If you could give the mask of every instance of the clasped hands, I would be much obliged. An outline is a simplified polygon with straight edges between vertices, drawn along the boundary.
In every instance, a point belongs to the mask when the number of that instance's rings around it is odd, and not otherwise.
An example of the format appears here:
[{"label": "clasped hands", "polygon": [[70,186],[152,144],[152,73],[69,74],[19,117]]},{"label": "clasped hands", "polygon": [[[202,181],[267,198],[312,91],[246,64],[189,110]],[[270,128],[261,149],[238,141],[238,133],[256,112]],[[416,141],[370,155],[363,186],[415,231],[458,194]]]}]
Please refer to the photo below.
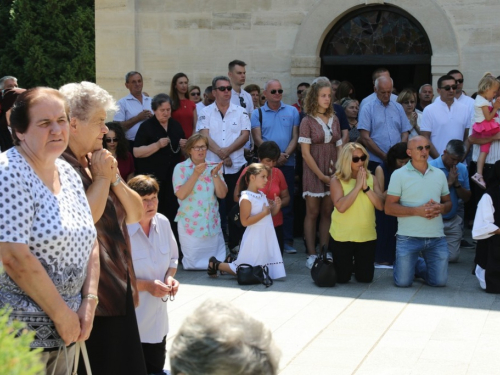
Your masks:
[{"label": "clasped hands", "polygon": [[100,178],[108,179],[112,183],[116,181],[116,177],[118,170],[118,165],[117,161],[109,151],[105,149],[101,149],[93,152],[87,155],[90,161],[89,165],[93,180]]}]

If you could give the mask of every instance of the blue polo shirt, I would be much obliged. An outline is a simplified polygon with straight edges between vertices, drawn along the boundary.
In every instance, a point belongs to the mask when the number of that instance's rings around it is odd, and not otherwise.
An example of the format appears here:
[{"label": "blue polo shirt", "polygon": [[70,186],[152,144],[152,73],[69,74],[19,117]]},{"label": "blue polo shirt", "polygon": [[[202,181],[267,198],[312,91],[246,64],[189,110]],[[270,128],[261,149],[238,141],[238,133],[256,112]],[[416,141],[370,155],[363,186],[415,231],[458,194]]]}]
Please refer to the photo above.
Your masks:
[{"label": "blue polo shirt", "polygon": [[[394,145],[401,142],[401,133],[410,131],[412,127],[405,113],[403,108],[399,103],[391,101],[386,106],[377,98],[365,105],[359,113],[358,122],[358,130],[366,130],[370,132],[370,137],[381,150],[385,153]],[[381,159],[368,150],[371,161],[382,163]]]},{"label": "blue polo shirt", "polygon": [[[450,196],[452,203],[452,207],[449,213],[443,215],[443,219],[448,220],[453,218],[457,215],[458,203],[459,198],[456,189],[452,186],[449,187],[450,192]],[[470,190],[469,180],[468,175],[467,167],[462,163],[457,163],[458,177],[458,181],[461,186],[466,190]],[[444,172],[447,179],[449,175],[449,170],[443,165],[442,157],[437,157],[439,158],[433,160],[428,163]]]},{"label": "blue polo shirt", "polygon": [[[437,168],[429,164],[428,168],[424,174],[414,168],[411,161],[404,166],[394,171],[390,180],[387,194],[399,197],[401,205],[407,207],[418,207],[428,202],[432,199],[439,204],[441,197],[449,194],[447,180],[443,172]],[[397,234],[405,236],[429,238],[444,237],[442,214],[432,219],[429,219],[418,216],[398,217],[398,229]]]},{"label": "blue polo shirt", "polygon": [[[262,125],[261,132],[263,141],[273,141],[277,143],[280,148],[281,152],[284,152],[292,139],[293,127],[298,127],[300,123],[299,113],[295,107],[280,102],[280,107],[276,111],[269,108],[267,102],[261,107],[262,113]],[[255,109],[252,113],[251,118],[251,129],[261,127],[259,119],[259,109]],[[295,166],[295,155],[292,153],[284,166]]]}]

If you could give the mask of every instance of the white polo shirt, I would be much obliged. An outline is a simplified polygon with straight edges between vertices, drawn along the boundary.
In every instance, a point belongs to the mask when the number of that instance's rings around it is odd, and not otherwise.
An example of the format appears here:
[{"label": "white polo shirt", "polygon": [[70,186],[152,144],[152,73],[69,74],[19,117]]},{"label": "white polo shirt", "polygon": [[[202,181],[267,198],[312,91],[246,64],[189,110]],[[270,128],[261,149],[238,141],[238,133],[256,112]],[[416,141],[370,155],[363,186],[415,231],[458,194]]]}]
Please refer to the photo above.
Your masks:
[{"label": "white polo shirt", "polygon": [[[229,107],[223,118],[215,102],[204,108],[198,116],[197,131],[208,128],[210,137],[221,147],[228,147],[241,135],[242,131],[250,131],[251,128],[250,121],[247,111],[243,108],[230,103]],[[244,148],[242,147],[229,155],[232,161],[232,167],[223,166],[224,170],[223,174],[232,174],[237,173],[246,162],[244,155]],[[219,163],[222,160],[215,154],[208,149],[206,160]]]},{"label": "white polo shirt", "polygon": [[470,124],[473,125],[474,123],[475,112],[474,107],[475,100],[468,96],[462,93],[462,94],[457,100],[459,103],[469,107],[470,113]]},{"label": "white polo shirt", "polygon": [[[164,215],[157,213],[152,219],[149,237],[145,234],[140,224],[136,223],[127,225],[130,238],[133,265],[137,279],[152,280],[159,280],[164,282],[166,272],[170,268],[177,268],[178,262],[178,247],[171,229],[170,223]],[[140,303],[136,310],[136,314],[141,341],[143,343],[160,343],[167,334],[169,330],[167,310],[168,304],[163,302],[161,298],[152,296],[148,291],[139,291],[139,298]]]},{"label": "white polo shirt", "polygon": [[199,101],[201,102],[196,103],[196,110],[198,114],[200,113],[202,109],[206,107],[204,103],[202,102],[204,101]]},{"label": "white polo shirt", "polygon": [[420,126],[420,131],[427,131],[431,132],[431,141],[437,150],[438,154],[442,154],[450,140],[454,139],[463,140],[466,129],[470,128],[470,108],[460,103],[455,99],[453,103],[450,107],[438,97],[431,104],[425,107],[423,113],[422,122]]},{"label": "white polo shirt", "polygon": [[[115,114],[113,120],[121,122],[128,120],[137,115],[144,110],[148,110],[152,112],[151,103],[151,98],[142,94],[142,103],[136,98],[131,94],[119,100],[117,104],[119,108]],[[137,131],[144,120],[137,123],[126,131],[126,138],[134,142]]]}]

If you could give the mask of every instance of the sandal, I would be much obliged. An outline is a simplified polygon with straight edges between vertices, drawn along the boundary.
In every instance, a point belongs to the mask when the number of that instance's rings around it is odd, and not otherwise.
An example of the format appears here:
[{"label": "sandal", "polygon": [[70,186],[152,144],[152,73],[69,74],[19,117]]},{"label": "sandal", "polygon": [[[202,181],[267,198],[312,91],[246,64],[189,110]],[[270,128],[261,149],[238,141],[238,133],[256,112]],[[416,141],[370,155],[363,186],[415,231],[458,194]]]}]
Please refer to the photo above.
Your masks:
[{"label": "sandal", "polygon": [[475,173],[471,178],[474,183],[475,183],[483,189],[486,189],[486,185],[483,176],[477,173]]},{"label": "sandal", "polygon": [[217,273],[221,262],[217,260],[213,255],[209,260],[207,271],[207,274],[211,277],[217,277]]}]

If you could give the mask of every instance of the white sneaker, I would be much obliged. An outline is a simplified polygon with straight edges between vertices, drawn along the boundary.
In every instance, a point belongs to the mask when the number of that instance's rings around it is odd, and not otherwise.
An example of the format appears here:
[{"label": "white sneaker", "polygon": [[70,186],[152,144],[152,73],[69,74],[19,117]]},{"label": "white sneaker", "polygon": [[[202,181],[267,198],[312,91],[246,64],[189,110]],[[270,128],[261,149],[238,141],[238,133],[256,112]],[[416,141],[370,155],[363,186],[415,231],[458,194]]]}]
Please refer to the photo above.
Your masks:
[{"label": "white sneaker", "polygon": [[309,255],[306,261],[306,267],[310,269],[312,268],[317,257],[317,255]]}]

